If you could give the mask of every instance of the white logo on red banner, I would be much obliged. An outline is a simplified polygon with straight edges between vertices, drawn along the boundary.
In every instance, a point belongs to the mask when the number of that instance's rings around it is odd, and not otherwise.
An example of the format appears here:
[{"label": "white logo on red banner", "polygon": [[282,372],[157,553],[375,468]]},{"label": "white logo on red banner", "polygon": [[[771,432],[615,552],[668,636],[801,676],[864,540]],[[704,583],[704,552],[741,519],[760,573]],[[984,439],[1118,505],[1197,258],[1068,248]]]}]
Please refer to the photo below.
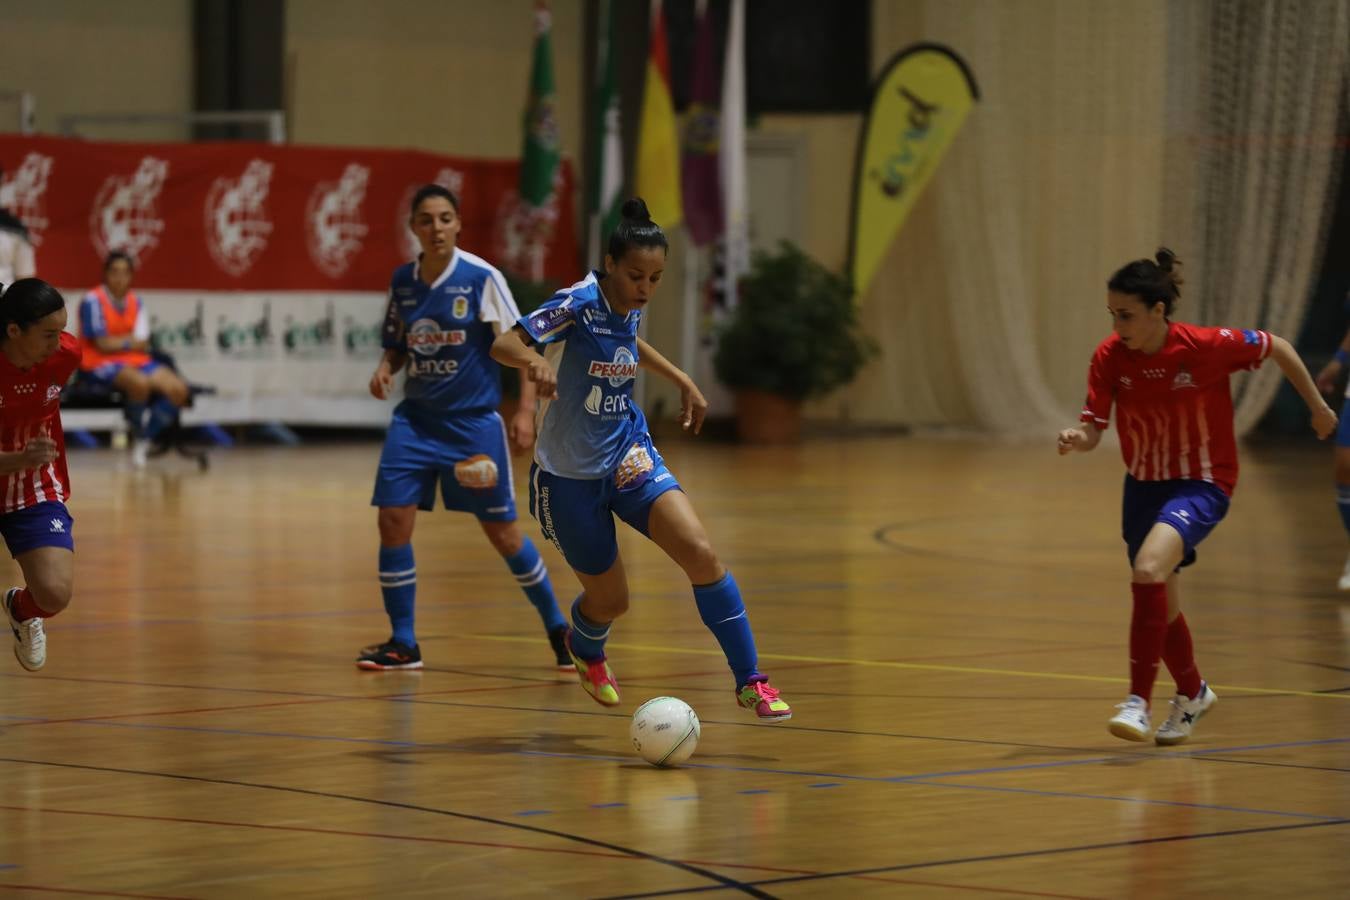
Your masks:
[{"label": "white logo on red banner", "polygon": [[238,179],[226,176],[215,179],[207,196],[204,208],[206,242],[212,257],[222,270],[237,278],[248,272],[265,249],[273,227],[265,206],[269,191],[274,165],[263,160],[252,159]]},{"label": "white logo on red banner", "polygon": [[41,245],[48,220],[46,215],[44,198],[53,164],[53,157],[30,151],[9,178],[0,178],[0,207],[6,208],[22,222],[28,230],[31,243],[36,247]]},{"label": "white logo on red banner", "polygon": [[309,198],[306,213],[309,252],[317,267],[325,274],[333,278],[341,277],[349,266],[353,257],[360,252],[368,227],[363,221],[361,208],[365,197],[370,171],[368,167],[353,163],[348,165],[338,182],[322,182],[315,187]]},{"label": "white logo on red banner", "polygon": [[152,156],[144,156],[133,175],[111,175],[104,181],[95,198],[90,217],[91,239],[98,254],[102,256],[113,250],[127,252],[139,265],[143,263],[158,244],[165,224],[158,211],[157,202],[168,174],[169,162]]},{"label": "white logo on red banner", "polygon": [[[407,186],[396,211],[395,234],[401,235],[400,248],[401,257],[410,260],[415,259],[420,252],[420,245],[408,225],[411,210],[410,205],[417,191],[424,185],[420,183]],[[452,191],[457,197],[461,196],[464,174],[449,167],[440,169],[430,183],[438,184]]]}]

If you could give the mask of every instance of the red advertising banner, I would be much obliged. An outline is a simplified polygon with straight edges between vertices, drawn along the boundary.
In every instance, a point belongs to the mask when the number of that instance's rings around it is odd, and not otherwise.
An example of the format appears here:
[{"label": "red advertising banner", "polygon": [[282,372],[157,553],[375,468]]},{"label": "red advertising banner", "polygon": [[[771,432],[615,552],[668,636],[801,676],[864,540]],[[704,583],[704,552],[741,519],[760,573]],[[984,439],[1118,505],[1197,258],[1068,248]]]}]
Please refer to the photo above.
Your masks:
[{"label": "red advertising banner", "polygon": [[119,143],[0,135],[0,202],[26,223],[36,247],[38,276],[63,287],[97,284],[104,255],[113,248],[128,251],[138,260],[137,287],[217,291],[282,290],[384,291],[393,269],[417,254],[416,243],[406,226],[412,194],[424,183],[439,182],[454,190],[461,200],[461,246],[518,275],[570,283],[579,275],[570,165],[560,166],[552,216],[526,215],[518,208],[518,161],[465,159],[421,152],[240,143]]}]

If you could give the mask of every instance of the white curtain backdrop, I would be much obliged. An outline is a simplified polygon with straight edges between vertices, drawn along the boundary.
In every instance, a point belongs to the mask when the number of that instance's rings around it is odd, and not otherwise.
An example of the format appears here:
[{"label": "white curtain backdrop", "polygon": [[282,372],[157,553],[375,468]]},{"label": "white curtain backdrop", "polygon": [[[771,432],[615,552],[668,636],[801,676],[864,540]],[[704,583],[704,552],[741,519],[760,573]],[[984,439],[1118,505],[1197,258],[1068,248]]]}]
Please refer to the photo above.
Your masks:
[{"label": "white curtain backdrop", "polygon": [[[1257,0],[1145,0],[1111,4],[1054,0],[931,0],[918,4],[878,4],[876,20],[877,69],[899,48],[921,39],[945,43],[970,62],[982,96],[880,270],[876,286],[864,300],[864,323],[884,343],[883,355],[840,401],[854,421],[979,429],[1009,435],[1040,436],[1077,418],[1090,354],[1111,327],[1105,309],[1105,281],[1117,267],[1166,243],[1188,264],[1180,320],[1263,328],[1295,337],[1322,254],[1325,226],[1336,191],[1335,114],[1347,80],[1349,0],[1276,3]],[[1245,431],[1260,417],[1279,382],[1274,366],[1239,386],[1238,425]]]}]

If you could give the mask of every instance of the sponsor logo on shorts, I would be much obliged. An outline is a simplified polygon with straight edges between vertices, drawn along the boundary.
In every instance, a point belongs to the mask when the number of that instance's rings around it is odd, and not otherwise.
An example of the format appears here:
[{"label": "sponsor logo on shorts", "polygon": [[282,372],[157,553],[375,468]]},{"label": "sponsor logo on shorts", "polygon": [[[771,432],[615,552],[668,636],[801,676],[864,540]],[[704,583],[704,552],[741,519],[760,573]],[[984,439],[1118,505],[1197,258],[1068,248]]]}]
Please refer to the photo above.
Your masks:
[{"label": "sponsor logo on shorts", "polygon": [[623,489],[635,484],[645,475],[651,472],[654,468],[654,462],[644,446],[636,443],[631,446],[615,473],[615,484],[618,489]]},{"label": "sponsor logo on shorts", "polygon": [[478,454],[469,458],[456,463],[454,467],[454,473],[456,480],[463,488],[480,490],[495,488],[498,483],[498,467],[488,455]]}]

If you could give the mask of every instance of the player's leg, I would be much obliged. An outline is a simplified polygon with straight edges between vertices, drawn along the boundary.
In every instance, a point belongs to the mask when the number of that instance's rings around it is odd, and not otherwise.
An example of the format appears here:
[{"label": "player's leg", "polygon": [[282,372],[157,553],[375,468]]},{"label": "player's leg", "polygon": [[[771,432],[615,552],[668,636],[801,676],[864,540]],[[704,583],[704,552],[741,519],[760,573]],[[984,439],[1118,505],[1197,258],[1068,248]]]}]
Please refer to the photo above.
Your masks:
[{"label": "player's leg", "polygon": [[5,516],[1,527],[6,542],[23,572],[26,586],[9,588],[2,600],[14,640],[14,653],[21,665],[31,671],[42,668],[46,660],[46,641],[44,621],[65,609],[70,601],[73,589],[73,521],[62,503],[50,501]]},{"label": "player's leg", "polygon": [[1155,734],[1155,741],[1161,745],[1179,744],[1188,738],[1196,721],[1213,706],[1218,697],[1202,678],[1195,660],[1192,639],[1181,605],[1179,574],[1174,574],[1167,580],[1169,622],[1163,653],[1163,660],[1176,683],[1176,693],[1171,702],[1168,718]]},{"label": "player's leg", "polygon": [[[1336,485],[1336,498],[1341,519],[1348,535],[1350,535],[1350,398],[1347,398],[1342,407],[1336,438],[1336,446],[1334,460],[1334,474]],[[1339,591],[1350,591],[1350,556],[1348,556],[1338,583]]]},{"label": "player's leg", "polygon": [[154,441],[162,432],[176,421],[180,410],[187,402],[189,394],[189,387],[179,375],[167,366],[152,362],[141,370],[147,375],[151,392],[144,435],[147,441]]},{"label": "player's leg", "polygon": [[114,389],[122,393],[124,397],[123,413],[127,421],[132,441],[131,448],[131,458],[133,466],[140,468],[146,464],[148,449],[146,434],[149,401],[151,396],[150,382],[145,373],[131,365],[116,365],[116,369],[107,380]]},{"label": "player's leg", "polygon": [[682,568],[694,591],[699,617],[721,647],[735,681],[737,702],[766,721],[785,722],[792,717],[792,709],[759,669],[759,655],[755,647],[755,638],[737,581],[717,556],[694,507],[653,449],[653,477],[638,485],[617,492],[615,509],[623,520],[647,536]]},{"label": "player's leg", "polygon": [[535,545],[522,532],[517,522],[511,462],[505,425],[496,412],[485,416],[461,419],[457,426],[462,438],[455,441],[451,467],[440,476],[445,507],[475,513],[488,540],[502,557],[528,600],[538,613],[554,653],[555,666],[561,671],[572,672],[573,664],[565,645],[567,623],[558,607],[547,569]]},{"label": "player's leg", "polygon": [[391,635],[388,641],[363,648],[358,657],[357,666],[368,670],[421,669],[422,660],[414,629],[416,588],[416,568],[411,540],[418,508],[430,509],[434,503],[436,476],[434,447],[406,420],[395,414],[391,420],[377,472],[372,502],[378,509],[377,520],[379,535],[378,572],[384,606],[390,622]]},{"label": "player's leg", "polygon": [[502,556],[527,599],[536,610],[546,631],[555,656],[555,664],[559,670],[571,672],[573,664],[565,644],[567,621],[560,612],[547,569],[535,545],[520,529],[517,521],[492,521],[480,519],[480,525],[492,546]]},{"label": "player's leg", "polygon": [[585,691],[605,707],[618,705],[620,698],[617,682],[607,662],[605,647],[613,621],[627,611],[629,599],[626,573],[619,554],[613,519],[607,500],[608,485],[603,481],[569,479],[547,473],[533,465],[530,483],[530,509],[544,536],[560,550],[584,589],[572,604],[570,612],[571,626],[566,637],[566,646]]}]

